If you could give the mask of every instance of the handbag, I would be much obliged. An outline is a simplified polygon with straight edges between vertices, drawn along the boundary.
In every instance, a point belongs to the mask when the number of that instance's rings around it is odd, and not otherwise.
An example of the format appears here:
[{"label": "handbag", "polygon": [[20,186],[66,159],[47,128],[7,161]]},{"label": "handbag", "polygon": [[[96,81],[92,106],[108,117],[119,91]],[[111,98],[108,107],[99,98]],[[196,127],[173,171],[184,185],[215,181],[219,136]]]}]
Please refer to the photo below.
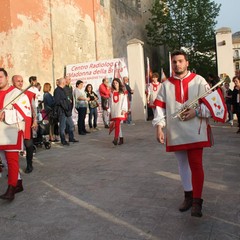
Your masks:
[{"label": "handbag", "polygon": [[89,107],[91,108],[95,108],[99,107],[99,105],[97,101],[95,100],[93,100],[89,102]]}]

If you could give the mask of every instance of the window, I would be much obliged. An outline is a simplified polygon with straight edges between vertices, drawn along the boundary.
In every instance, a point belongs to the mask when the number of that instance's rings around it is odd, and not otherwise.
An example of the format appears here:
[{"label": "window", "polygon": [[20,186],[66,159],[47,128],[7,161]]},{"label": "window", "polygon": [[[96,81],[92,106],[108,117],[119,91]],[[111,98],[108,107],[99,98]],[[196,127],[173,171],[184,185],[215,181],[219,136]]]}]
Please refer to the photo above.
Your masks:
[{"label": "window", "polygon": [[237,50],[235,50],[235,57],[238,58],[239,58],[239,51]]},{"label": "window", "polygon": [[236,62],[235,68],[237,69],[235,70],[239,70],[239,62]]}]

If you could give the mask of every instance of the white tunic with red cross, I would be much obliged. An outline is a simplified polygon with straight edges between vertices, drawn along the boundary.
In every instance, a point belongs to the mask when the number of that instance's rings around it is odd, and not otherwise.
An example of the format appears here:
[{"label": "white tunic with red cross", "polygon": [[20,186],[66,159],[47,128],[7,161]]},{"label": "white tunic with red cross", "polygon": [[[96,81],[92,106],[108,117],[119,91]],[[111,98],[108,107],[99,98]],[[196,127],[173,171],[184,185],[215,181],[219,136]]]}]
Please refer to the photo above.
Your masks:
[{"label": "white tunic with red cross", "polygon": [[172,77],[163,83],[162,82],[161,88],[155,101],[156,108],[155,117],[154,115],[153,125],[157,125],[166,126],[166,151],[178,151],[192,149],[197,148],[210,147],[212,144],[211,134],[211,130],[207,118],[203,118],[195,117],[187,121],[182,121],[178,118],[173,118],[172,115],[180,110],[209,89],[209,85],[204,78],[198,75],[189,72],[187,76],[183,79],[179,79]]},{"label": "white tunic with red cross", "polygon": [[154,102],[156,98],[160,88],[161,84],[160,82],[155,83],[153,82],[151,83],[150,83],[148,88],[149,102],[149,107],[154,108],[155,108]]},{"label": "white tunic with red cross", "polygon": [[[127,93],[120,93],[116,91],[113,91],[110,96],[110,106],[111,120],[115,120],[118,119],[122,120],[126,120],[126,114],[128,112],[128,104]],[[122,114],[123,110],[125,113],[125,114]]]},{"label": "white tunic with red cross", "polygon": [[[21,150],[23,146],[22,144],[24,135],[28,137],[30,134],[30,128],[32,119],[31,118],[31,108],[30,103],[28,98],[25,94],[21,94],[21,90],[20,90],[12,86],[5,90],[0,90],[0,110],[7,106],[4,111],[5,115],[5,119],[4,122],[0,122],[0,126],[1,132],[0,130],[2,140],[0,146],[0,150],[10,151]],[[16,98],[20,94],[22,95],[16,99],[12,104],[8,105],[9,102]],[[17,134],[16,132],[14,129],[17,129]]]}]

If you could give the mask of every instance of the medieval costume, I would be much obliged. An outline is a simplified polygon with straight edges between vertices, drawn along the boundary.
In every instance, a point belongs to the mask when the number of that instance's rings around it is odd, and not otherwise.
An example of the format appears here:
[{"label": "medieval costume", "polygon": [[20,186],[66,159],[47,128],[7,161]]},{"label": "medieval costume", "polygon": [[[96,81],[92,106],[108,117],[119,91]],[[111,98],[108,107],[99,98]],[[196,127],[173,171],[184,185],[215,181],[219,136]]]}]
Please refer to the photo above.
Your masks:
[{"label": "medieval costume", "polygon": [[211,115],[207,107],[202,103],[196,110],[196,116],[187,121],[181,121],[178,117],[174,118],[175,113],[182,109],[199,96],[200,96],[209,89],[209,86],[205,80],[205,79],[198,75],[188,72],[186,76],[182,79],[175,77],[171,77],[161,85],[161,87],[155,102],[156,108],[153,123],[154,127],[158,125],[162,128],[166,126],[166,151],[170,152],[174,151],[179,163],[179,171],[185,193],[185,198],[189,199],[187,206],[181,207],[178,209],[181,211],[187,211],[192,205],[192,201],[199,201],[198,205],[200,210],[196,211],[192,209],[192,216],[202,216],[201,210],[202,202],[201,196],[203,187],[204,175],[202,164],[203,147],[209,147],[212,145],[211,130],[208,122],[208,118]]},{"label": "medieval costume", "polygon": [[18,181],[19,166],[18,157],[18,151],[22,150],[24,135],[27,138],[31,136],[30,129],[32,119],[31,118],[31,108],[29,100],[27,96],[24,93],[11,104],[7,105],[10,102],[17,96],[22,92],[16,88],[12,86],[5,90],[0,90],[0,109],[2,109],[5,115],[4,120],[0,124],[1,137],[0,140],[0,150],[4,150],[7,161],[8,167],[8,188],[5,194],[1,195],[0,198],[4,199],[13,200]]},{"label": "medieval costume", "polygon": [[113,142],[116,146],[119,138],[119,145],[123,144],[123,138],[121,126],[122,121],[126,120],[127,118],[128,105],[127,92],[124,92],[122,93],[118,91],[114,90],[111,94],[110,97],[110,121],[114,121],[115,125],[115,133]]}]

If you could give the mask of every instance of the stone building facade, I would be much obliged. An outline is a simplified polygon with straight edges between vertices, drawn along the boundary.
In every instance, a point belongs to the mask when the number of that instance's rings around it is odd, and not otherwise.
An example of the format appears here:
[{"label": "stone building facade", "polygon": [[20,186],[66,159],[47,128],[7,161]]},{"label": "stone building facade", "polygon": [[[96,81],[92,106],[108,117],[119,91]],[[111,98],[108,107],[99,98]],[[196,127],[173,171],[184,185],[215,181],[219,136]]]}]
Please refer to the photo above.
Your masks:
[{"label": "stone building facade", "polygon": [[233,58],[235,74],[236,75],[240,76],[240,31],[238,32],[237,32],[232,35],[233,43]]},{"label": "stone building facade", "polygon": [[[240,73],[239,69],[240,61],[240,32],[237,32],[233,34],[232,33],[231,29],[227,27],[222,27],[216,31],[216,46],[217,58],[218,74],[221,78],[221,75],[227,75],[232,79],[235,75],[239,75]],[[231,86],[233,89],[233,84],[231,81]]]},{"label": "stone building facade", "polygon": [[2,9],[0,17],[0,37],[1,41],[0,54],[0,67],[5,67],[11,77],[14,74],[21,74],[24,78],[25,84],[28,85],[28,77],[32,75],[38,76],[40,83],[49,82],[55,87],[55,79],[63,76],[64,72],[64,66],[69,64],[92,61],[122,57],[127,57],[127,43],[130,39],[137,38],[146,43],[145,22],[143,11],[148,9],[152,1],[142,0],[48,0],[41,1],[36,0],[2,0]]}]

